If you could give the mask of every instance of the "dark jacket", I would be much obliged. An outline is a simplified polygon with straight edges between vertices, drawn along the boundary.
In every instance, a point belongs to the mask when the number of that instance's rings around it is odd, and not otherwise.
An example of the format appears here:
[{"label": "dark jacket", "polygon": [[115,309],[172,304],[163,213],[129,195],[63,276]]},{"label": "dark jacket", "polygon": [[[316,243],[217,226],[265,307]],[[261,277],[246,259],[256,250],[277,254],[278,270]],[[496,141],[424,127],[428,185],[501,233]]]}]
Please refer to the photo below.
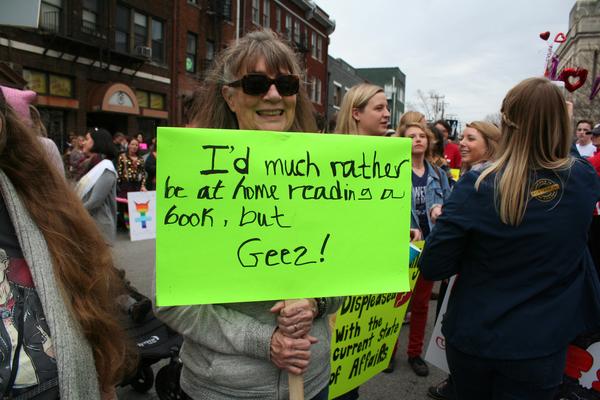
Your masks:
[{"label": "dark jacket", "polygon": [[442,330],[448,343],[465,353],[494,359],[526,359],[549,355],[564,348],[578,334],[600,326],[600,285],[587,245],[587,233],[595,203],[600,197],[600,182],[594,170],[586,161],[577,158],[570,169],[562,172],[539,171],[531,177],[531,190],[545,188],[556,183],[560,190],[532,192],[537,195],[530,198],[523,221],[518,227],[503,225],[494,207],[494,176],[487,177],[476,192],[474,185],[481,172],[475,171],[467,173],[456,185],[425,246],[421,259],[422,274],[428,280],[438,280],[459,274],[444,317]]}]

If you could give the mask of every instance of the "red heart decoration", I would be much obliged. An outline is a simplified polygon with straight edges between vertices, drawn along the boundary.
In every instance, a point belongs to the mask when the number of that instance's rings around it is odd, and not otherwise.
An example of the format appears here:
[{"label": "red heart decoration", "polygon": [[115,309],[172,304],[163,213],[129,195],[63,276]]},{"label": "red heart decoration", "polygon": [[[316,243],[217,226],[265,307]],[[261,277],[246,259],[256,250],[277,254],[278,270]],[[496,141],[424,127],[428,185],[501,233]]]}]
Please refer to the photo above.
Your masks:
[{"label": "red heart decoration", "polygon": [[562,43],[566,41],[566,37],[564,33],[560,32],[555,36],[554,41],[556,43]]},{"label": "red heart decoration", "polygon": [[547,41],[550,36],[550,32],[548,31],[544,32],[543,32],[539,34],[539,37],[545,41]]},{"label": "red heart decoration", "polygon": [[[587,78],[588,72],[586,69],[580,68],[565,68],[561,73],[557,80],[565,82],[565,87],[569,92],[573,92],[583,86]],[[570,78],[578,78],[574,83],[571,83]]]},{"label": "red heart decoration", "polygon": [[411,296],[412,292],[401,292],[397,294],[394,306],[396,308],[398,308],[407,303]]}]

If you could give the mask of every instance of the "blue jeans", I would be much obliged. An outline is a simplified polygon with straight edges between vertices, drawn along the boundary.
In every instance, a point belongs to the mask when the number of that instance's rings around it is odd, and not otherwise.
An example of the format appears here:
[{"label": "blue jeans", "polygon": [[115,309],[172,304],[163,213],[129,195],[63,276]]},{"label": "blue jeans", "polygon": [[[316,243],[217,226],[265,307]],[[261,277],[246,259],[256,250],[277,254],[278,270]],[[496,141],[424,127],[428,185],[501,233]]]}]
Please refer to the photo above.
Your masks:
[{"label": "blue jeans", "polygon": [[516,360],[507,360],[487,359],[463,353],[446,342],[446,354],[457,397],[462,400],[479,400],[483,399],[496,400],[553,400],[559,384],[561,384],[566,361],[566,348],[549,356],[534,359]]}]

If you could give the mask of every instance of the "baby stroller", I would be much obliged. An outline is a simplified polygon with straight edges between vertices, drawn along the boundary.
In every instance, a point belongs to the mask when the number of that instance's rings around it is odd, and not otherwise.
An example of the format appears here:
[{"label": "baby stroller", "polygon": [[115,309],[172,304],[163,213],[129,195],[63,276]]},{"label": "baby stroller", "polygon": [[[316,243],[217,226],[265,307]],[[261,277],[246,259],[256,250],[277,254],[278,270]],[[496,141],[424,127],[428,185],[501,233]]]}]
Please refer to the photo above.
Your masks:
[{"label": "baby stroller", "polygon": [[182,337],[157,318],[152,311],[152,305],[150,300],[135,289],[125,277],[124,271],[120,270],[119,274],[123,280],[127,293],[118,300],[123,309],[122,322],[126,333],[135,343],[139,352],[139,360],[137,368],[133,375],[122,382],[121,386],[131,385],[138,393],[145,393],[152,388],[154,381],[154,374],[152,365],[164,359],[171,359],[171,365],[178,360],[178,356],[182,341]]},{"label": "baby stroller", "polygon": [[133,339],[136,344],[139,351],[139,361],[137,369],[132,377],[124,381],[121,386],[131,385],[138,393],[145,393],[152,388],[154,381],[154,373],[152,369],[152,365],[164,359],[169,359],[173,362],[178,359],[178,355],[182,342],[182,337],[159,320],[155,316],[150,310],[146,315],[144,320],[138,323],[131,321],[125,329],[128,336]]}]

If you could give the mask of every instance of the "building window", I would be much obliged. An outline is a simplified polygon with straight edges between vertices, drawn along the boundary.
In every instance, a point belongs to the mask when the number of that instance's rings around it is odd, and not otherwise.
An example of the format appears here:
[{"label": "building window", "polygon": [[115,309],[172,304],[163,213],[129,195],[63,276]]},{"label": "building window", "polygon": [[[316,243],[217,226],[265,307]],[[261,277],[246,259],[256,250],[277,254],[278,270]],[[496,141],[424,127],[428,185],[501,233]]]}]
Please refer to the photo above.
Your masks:
[{"label": "building window", "polygon": [[285,23],[285,34],[288,40],[291,40],[292,36],[292,19],[291,15],[287,14],[286,16]]},{"label": "building window", "polygon": [[303,44],[304,49],[308,49],[308,44],[309,32],[307,28],[305,27],[303,32],[301,36],[302,46]]},{"label": "building window", "polygon": [[61,21],[63,4],[62,0],[42,0],[40,6],[40,16],[39,25],[41,29],[43,29],[54,32],[59,32],[61,27]]},{"label": "building window", "polygon": [[164,41],[163,26],[163,22],[152,18],[152,46],[151,44],[152,52],[152,60],[156,62],[163,62],[165,58],[164,55]]},{"label": "building window", "polygon": [[232,0],[224,0],[223,3],[223,16],[224,20],[228,21],[232,21]]},{"label": "building window", "polygon": [[122,6],[118,5],[116,10],[115,33],[115,50],[123,52],[129,52],[130,46],[129,47],[130,25],[130,10]]},{"label": "building window", "polygon": [[138,105],[143,108],[149,108],[159,110],[165,110],[165,95],[163,94],[145,91],[143,90],[136,90],[136,97],[138,101]]},{"label": "building window", "polygon": [[67,97],[71,98],[74,97],[73,88],[73,82],[72,78],[50,74],[49,77],[49,91],[50,95],[54,96]]},{"label": "building window", "polygon": [[316,82],[315,99],[315,103],[320,104],[321,104],[322,100],[321,99],[321,94],[322,82],[317,77]]},{"label": "building window", "polygon": [[263,7],[262,22],[262,26],[266,28],[270,28],[270,4],[269,0],[263,0]]},{"label": "building window", "polygon": [[334,84],[333,91],[333,105],[337,107],[341,106],[342,96],[343,98],[342,89],[342,85],[334,81],[333,84]]},{"label": "building window", "polygon": [[316,57],[319,61],[323,61],[322,48],[322,38],[321,36],[317,36],[317,57]]},{"label": "building window", "polygon": [[316,97],[316,77],[312,76],[314,77],[310,77],[309,82],[309,96],[310,100],[314,102]]},{"label": "building window", "polygon": [[294,23],[294,42],[298,44],[301,43],[300,40],[300,22],[297,20],[295,20]]},{"label": "building window", "polygon": [[190,72],[192,73],[196,72],[197,54],[197,34],[187,32],[187,36],[186,53],[185,64],[185,68],[186,72]]},{"label": "building window", "polygon": [[212,61],[214,60],[215,50],[215,46],[213,41],[207,40],[206,45],[206,59],[210,61]]},{"label": "building window", "polygon": [[24,69],[23,72],[23,77],[28,83],[29,88],[39,94],[71,98],[74,98],[74,88],[73,79],[69,77],[55,74],[50,74],[43,72]]},{"label": "building window", "polygon": [[149,93],[145,91],[137,90],[135,91],[139,107],[145,108],[149,108]]},{"label": "building window", "polygon": [[83,0],[82,5],[82,31],[89,34],[96,34],[98,31],[98,24],[99,4],[98,0]]},{"label": "building window", "polygon": [[34,91],[39,94],[43,94],[44,95],[48,93],[47,84],[47,74],[42,72],[35,71],[26,69],[23,69],[23,77],[28,83],[28,88]]},{"label": "building window", "polygon": [[133,11],[134,27],[134,47],[143,46],[147,46],[148,40],[148,19],[146,15]]},{"label": "building window", "polygon": [[260,23],[260,21],[259,6],[260,0],[252,0],[252,14],[251,12],[252,22],[257,25],[261,24]]},{"label": "building window", "polygon": [[281,32],[281,9],[278,7],[276,7],[276,16],[275,29],[277,32]]},{"label": "building window", "polygon": [[160,110],[164,110],[165,108],[165,95],[156,93],[150,93],[150,107],[151,109]]},{"label": "building window", "polygon": [[[165,61],[165,39],[164,22],[148,16],[120,5],[117,5],[115,27],[115,50],[127,53],[132,52],[136,55],[142,57],[161,63]],[[133,31],[131,31],[131,26],[133,26]]]},{"label": "building window", "polygon": [[313,58],[317,59],[317,47],[316,40],[317,36],[315,32],[312,32],[311,39],[311,54]]}]

